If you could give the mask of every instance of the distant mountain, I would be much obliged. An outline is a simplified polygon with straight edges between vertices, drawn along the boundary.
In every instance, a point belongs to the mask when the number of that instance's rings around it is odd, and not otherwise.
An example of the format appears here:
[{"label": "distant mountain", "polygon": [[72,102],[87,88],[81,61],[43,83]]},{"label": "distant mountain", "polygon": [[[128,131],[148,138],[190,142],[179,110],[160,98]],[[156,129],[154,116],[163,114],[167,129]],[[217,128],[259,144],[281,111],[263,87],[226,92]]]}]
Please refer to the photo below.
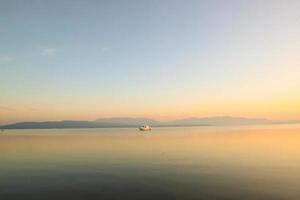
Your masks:
[{"label": "distant mountain", "polygon": [[125,127],[137,127],[142,125],[159,126],[213,126],[236,125],[248,125],[271,124],[281,124],[296,123],[300,123],[300,121],[295,120],[291,121],[275,121],[266,119],[252,118],[233,117],[227,116],[223,116],[219,117],[195,118],[188,118],[165,122],[157,121],[152,119],[146,118],[120,118],[122,117],[114,118],[101,118],[94,121],[74,121],[70,120],[58,121],[32,122],[22,122],[6,125],[0,126],[0,129],[40,129],[63,128],[102,128]]},{"label": "distant mountain", "polygon": [[120,127],[130,127],[130,125],[123,125],[112,123],[106,122],[86,121],[69,121],[65,120],[67,121],[55,121],[35,122],[23,122],[0,126],[0,129],[42,129],[61,128],[101,128]]},{"label": "distant mountain", "polygon": [[265,124],[273,124],[277,122],[270,120],[266,119],[254,118],[231,117],[232,116],[219,116],[217,117],[195,118],[191,118],[181,119],[170,122],[171,124],[176,125],[182,125],[191,126],[203,124],[212,125],[246,125]]},{"label": "distant mountain", "polygon": [[138,118],[120,117],[116,117],[112,118],[100,118],[94,121],[96,122],[107,123],[111,123],[121,125],[134,125],[138,126],[146,124],[149,125],[153,126],[155,125],[159,125],[161,122],[148,118]]}]

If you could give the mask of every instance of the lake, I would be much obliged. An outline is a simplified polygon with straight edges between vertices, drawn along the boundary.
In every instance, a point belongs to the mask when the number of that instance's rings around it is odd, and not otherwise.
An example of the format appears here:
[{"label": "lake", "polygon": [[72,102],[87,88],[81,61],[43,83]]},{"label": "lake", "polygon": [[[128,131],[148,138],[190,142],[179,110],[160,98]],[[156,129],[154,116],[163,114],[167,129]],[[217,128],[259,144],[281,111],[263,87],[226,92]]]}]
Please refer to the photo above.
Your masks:
[{"label": "lake", "polygon": [[8,130],[0,133],[0,200],[8,200],[30,199],[37,200],[79,200],[102,199],[167,199],[248,200],[256,199],[263,200],[300,200],[300,125],[267,125],[265,126],[191,127],[165,127],[155,128],[149,132],[141,132],[133,128],[89,129]]}]

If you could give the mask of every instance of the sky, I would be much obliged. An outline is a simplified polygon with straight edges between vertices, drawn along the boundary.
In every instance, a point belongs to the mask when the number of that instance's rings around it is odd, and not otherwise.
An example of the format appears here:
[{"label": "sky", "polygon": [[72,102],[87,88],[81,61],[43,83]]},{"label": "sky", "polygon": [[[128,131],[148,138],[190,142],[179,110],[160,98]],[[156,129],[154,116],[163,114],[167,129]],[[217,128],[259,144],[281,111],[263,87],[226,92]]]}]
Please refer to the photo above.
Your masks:
[{"label": "sky", "polygon": [[222,116],[236,116],[278,119],[300,119],[300,0],[248,0],[209,1],[193,0],[103,0],[50,0],[0,0],[0,124],[22,121],[38,121],[72,119],[77,120],[91,120],[103,117],[148,117],[163,120],[191,117]]}]

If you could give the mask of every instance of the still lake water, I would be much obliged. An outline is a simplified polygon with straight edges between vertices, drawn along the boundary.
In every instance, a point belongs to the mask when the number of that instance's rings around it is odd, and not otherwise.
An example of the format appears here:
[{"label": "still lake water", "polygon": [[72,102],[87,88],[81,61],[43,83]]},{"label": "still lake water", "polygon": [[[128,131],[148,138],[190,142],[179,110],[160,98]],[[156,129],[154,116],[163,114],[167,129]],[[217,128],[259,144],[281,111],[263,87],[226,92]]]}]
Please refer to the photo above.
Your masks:
[{"label": "still lake water", "polygon": [[170,199],[245,200],[249,199],[270,200],[300,200],[300,125],[273,125],[271,126],[210,127],[155,128],[150,132],[143,134],[135,129],[64,129],[42,130],[6,130],[0,134],[0,200],[6,200],[51,200],[130,199]]}]

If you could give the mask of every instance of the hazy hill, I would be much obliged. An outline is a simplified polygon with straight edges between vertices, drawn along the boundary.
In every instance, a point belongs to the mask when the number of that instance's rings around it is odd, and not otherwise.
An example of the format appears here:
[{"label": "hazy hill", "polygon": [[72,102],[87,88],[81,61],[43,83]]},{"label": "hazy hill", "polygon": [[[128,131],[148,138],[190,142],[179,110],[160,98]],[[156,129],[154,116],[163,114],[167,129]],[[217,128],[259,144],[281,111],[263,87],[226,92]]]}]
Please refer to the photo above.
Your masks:
[{"label": "hazy hill", "polygon": [[94,121],[97,122],[106,123],[110,123],[122,125],[134,125],[138,126],[146,124],[149,125],[159,125],[161,122],[148,118],[138,118],[120,117],[117,117],[113,118],[100,118]]},{"label": "hazy hill", "polygon": [[272,124],[277,122],[270,120],[267,119],[251,118],[234,117],[228,116],[219,116],[217,117],[197,118],[189,118],[181,119],[170,122],[171,124],[176,125],[181,125],[192,126],[201,124],[214,125],[243,125],[268,124]]},{"label": "hazy hill", "polygon": [[23,122],[0,126],[1,129],[42,129],[61,128],[101,128],[120,127],[126,127],[126,125],[121,125],[113,123],[106,122],[86,121],[47,121],[43,122]]},{"label": "hazy hill", "polygon": [[174,121],[162,122],[147,118],[120,118],[122,117],[114,118],[101,118],[94,121],[74,121],[70,120],[60,121],[31,122],[22,122],[6,125],[0,126],[0,129],[39,129],[62,128],[101,128],[124,127],[137,127],[142,125],[161,126],[202,126],[206,125],[211,126],[237,125],[248,125],[271,124],[296,123],[300,123],[300,121],[295,120],[293,121],[275,121],[266,119],[248,118],[235,117],[225,116],[219,117],[195,118],[190,118],[175,120]]}]

